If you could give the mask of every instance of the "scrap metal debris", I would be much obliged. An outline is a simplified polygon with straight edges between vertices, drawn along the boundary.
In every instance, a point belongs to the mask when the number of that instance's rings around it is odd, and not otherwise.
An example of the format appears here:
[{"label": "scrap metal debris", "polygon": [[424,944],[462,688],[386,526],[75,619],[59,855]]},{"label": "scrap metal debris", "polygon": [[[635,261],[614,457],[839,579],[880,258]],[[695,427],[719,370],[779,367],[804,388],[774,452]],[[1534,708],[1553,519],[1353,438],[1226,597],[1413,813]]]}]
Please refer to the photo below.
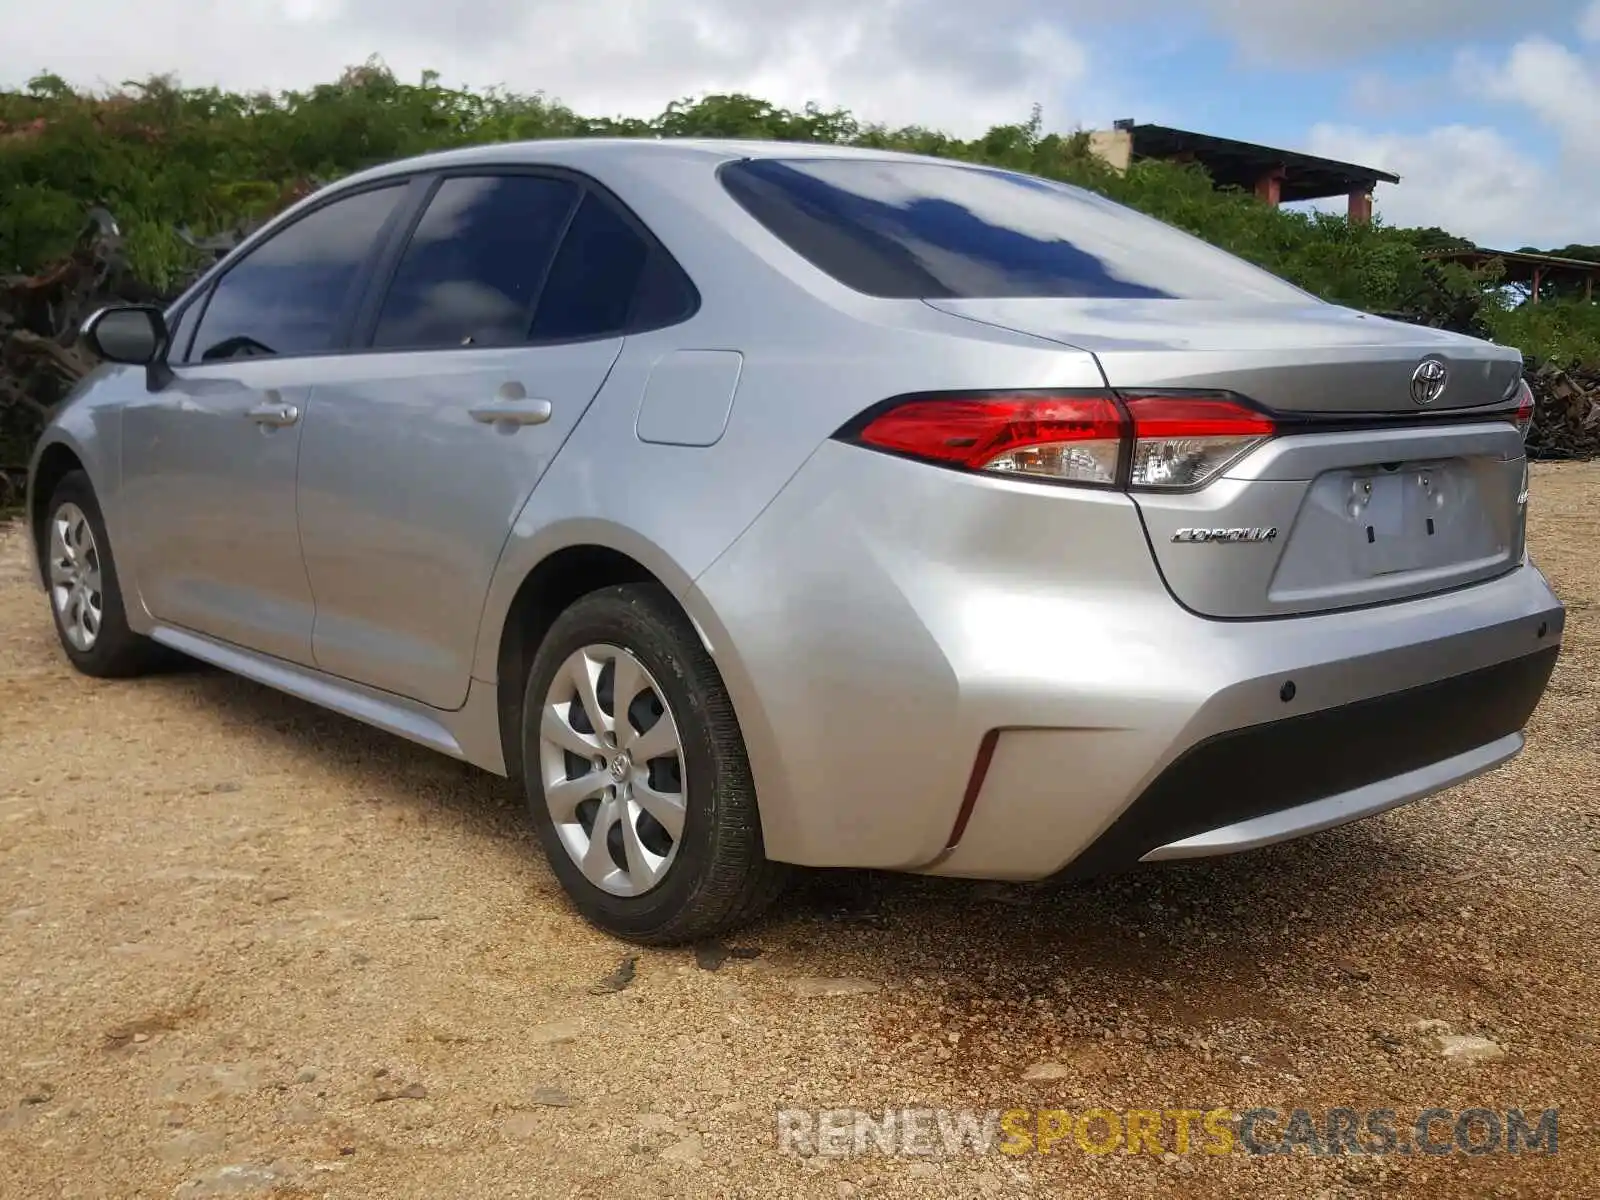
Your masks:
[{"label": "scrap metal debris", "polygon": [[1585,369],[1563,370],[1549,363],[1537,364],[1530,363],[1527,378],[1535,397],[1534,421],[1528,436],[1528,453],[1532,458],[1585,459],[1600,455],[1600,364],[1592,364]]}]

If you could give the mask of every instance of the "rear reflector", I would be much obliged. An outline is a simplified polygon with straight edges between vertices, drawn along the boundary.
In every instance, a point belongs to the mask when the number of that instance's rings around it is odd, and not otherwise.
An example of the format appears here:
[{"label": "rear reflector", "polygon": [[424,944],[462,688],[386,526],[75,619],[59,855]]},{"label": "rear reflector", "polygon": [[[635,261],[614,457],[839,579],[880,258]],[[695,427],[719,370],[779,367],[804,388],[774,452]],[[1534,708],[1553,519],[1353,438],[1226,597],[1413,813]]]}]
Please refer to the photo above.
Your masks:
[{"label": "rear reflector", "polygon": [[1226,394],[1181,392],[1119,396],[1109,392],[1027,391],[910,397],[874,411],[840,433],[846,439],[876,449],[965,470],[1093,486],[1150,489],[1186,489],[1201,486],[1275,432],[1273,419]]},{"label": "rear reflector", "polygon": [[999,730],[988,730],[981,739],[961,805],[947,841],[947,850],[952,849],[959,843],[972,815],[977,799],[980,794],[996,748],[999,734]]}]

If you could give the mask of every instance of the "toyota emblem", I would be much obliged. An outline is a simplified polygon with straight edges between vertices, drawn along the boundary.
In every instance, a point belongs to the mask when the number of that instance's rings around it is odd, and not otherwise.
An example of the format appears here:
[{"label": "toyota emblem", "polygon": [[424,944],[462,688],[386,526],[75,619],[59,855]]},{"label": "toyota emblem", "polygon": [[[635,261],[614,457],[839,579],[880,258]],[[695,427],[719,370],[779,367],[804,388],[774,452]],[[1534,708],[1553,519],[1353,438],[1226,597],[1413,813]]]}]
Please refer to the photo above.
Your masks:
[{"label": "toyota emblem", "polygon": [[1413,372],[1410,385],[1411,397],[1418,406],[1428,406],[1438,400],[1444,392],[1448,381],[1448,368],[1444,362],[1436,358],[1429,358],[1422,361]]}]

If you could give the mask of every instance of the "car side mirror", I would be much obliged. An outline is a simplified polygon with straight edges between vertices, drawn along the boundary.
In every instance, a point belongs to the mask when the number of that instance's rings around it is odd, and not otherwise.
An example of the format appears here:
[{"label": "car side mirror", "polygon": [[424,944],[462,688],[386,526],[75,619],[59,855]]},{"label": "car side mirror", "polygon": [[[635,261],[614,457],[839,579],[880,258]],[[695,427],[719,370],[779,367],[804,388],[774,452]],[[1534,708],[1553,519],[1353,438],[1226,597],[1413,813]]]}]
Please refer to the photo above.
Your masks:
[{"label": "car side mirror", "polygon": [[131,365],[150,366],[163,359],[169,339],[163,313],[158,307],[143,305],[128,305],[102,308],[89,317],[81,327],[80,335],[92,351],[106,361]]}]

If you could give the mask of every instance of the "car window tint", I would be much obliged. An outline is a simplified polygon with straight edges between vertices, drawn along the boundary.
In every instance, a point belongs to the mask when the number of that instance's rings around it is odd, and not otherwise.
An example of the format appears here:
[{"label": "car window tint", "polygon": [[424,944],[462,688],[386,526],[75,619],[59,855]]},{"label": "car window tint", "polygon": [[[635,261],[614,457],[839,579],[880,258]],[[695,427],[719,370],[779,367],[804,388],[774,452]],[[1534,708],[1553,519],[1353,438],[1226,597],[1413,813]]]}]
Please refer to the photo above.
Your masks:
[{"label": "car window tint", "polygon": [[634,300],[652,253],[649,245],[611,206],[590,192],[581,203],[553,264],[532,329],[533,340],[575,339],[619,332],[627,327]]},{"label": "car window tint", "polygon": [[1163,299],[1245,299],[1305,303],[1307,295],[1286,282],[1195,237],[1084,190],[1027,175],[980,167],[863,158],[849,159],[748,160],[726,166],[720,173],[725,189],[764,226],[812,264],[851,288],[874,296],[917,299],[1029,297]]},{"label": "car window tint", "polygon": [[527,336],[535,299],[578,192],[578,185],[567,180],[540,176],[510,175],[446,179],[440,186],[408,244],[383,303],[372,344],[390,349],[522,343]]},{"label": "car window tint", "polygon": [[197,362],[246,356],[312,353],[332,349],[361,268],[405,187],[395,185],[339,199],[312,212],[271,237],[229,269],[218,282],[203,315],[188,362]]},{"label": "car window tint", "polygon": [[699,301],[698,293],[684,272],[665,250],[654,246],[641,274],[629,318],[630,331],[659,328],[685,320],[695,311]]}]

